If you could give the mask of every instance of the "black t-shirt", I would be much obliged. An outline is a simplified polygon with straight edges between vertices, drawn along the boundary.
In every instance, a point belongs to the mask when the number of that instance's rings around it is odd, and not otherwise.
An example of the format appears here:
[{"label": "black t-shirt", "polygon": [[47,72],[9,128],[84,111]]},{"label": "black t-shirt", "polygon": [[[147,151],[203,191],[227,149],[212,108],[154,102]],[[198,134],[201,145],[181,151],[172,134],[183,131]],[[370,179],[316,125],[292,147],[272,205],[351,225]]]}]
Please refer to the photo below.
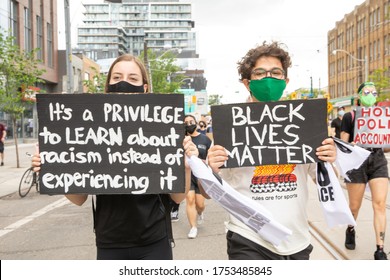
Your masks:
[{"label": "black t-shirt", "polygon": [[199,152],[199,158],[205,160],[207,157],[207,153],[211,145],[211,140],[207,136],[203,134],[199,134],[199,135],[194,137],[192,136],[191,135],[192,141],[197,147]]},{"label": "black t-shirt", "polygon": [[[191,135],[192,141],[197,147],[199,152],[199,156],[198,157],[203,160],[206,160],[208,151],[210,147],[212,142],[211,142],[210,138],[205,135],[201,134],[198,134],[200,135],[194,137],[192,136]],[[195,176],[191,173],[191,183],[195,186],[197,186],[197,180]]]},{"label": "black t-shirt", "polygon": [[157,241],[167,236],[167,233],[164,208],[159,195],[153,194],[148,195],[97,195],[95,218],[96,245],[100,248],[125,248],[146,245]]},{"label": "black t-shirt", "polygon": [[331,126],[333,128],[335,128],[335,137],[340,138],[341,126],[341,124],[342,120],[338,117],[333,120],[332,119]]},{"label": "black t-shirt", "polygon": [[[341,131],[343,131],[349,134],[349,138],[348,142],[353,142],[354,130],[354,118],[352,118],[352,116],[351,112],[349,112],[344,114],[342,119],[341,126]],[[354,109],[354,114],[355,116],[356,112]]]}]

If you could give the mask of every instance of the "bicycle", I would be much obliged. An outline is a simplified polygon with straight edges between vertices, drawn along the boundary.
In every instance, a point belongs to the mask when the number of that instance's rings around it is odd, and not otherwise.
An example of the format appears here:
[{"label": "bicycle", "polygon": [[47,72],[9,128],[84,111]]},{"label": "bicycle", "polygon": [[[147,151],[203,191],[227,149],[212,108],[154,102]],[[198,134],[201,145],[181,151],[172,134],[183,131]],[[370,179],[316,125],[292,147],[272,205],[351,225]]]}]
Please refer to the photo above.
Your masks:
[{"label": "bicycle", "polygon": [[[38,175],[37,173],[33,171],[33,167],[31,167],[26,170],[21,178],[19,185],[19,194],[21,198],[25,197],[30,191],[33,186],[35,185],[37,193],[38,191],[39,193],[39,182]],[[32,157],[32,155],[28,153],[25,154],[29,156],[30,157]]]}]

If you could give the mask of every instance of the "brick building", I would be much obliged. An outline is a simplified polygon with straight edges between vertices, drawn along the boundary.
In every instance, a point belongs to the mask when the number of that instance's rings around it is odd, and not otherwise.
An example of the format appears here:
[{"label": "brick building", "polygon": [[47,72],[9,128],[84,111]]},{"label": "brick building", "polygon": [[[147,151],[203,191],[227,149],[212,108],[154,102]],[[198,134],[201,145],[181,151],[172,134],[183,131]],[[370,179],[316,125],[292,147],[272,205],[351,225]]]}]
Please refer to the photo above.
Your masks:
[{"label": "brick building", "polygon": [[[351,106],[358,87],[362,82],[369,80],[368,76],[378,69],[382,69],[386,70],[385,75],[390,76],[390,0],[367,0],[356,7],[342,19],[335,24],[335,28],[328,32],[328,82],[329,92],[334,106]],[[383,92],[390,92],[389,87]]]},{"label": "brick building", "polygon": [[[58,71],[58,67],[57,10],[57,0],[2,0],[0,12],[0,27],[3,34],[9,34],[15,37],[15,43],[21,50],[30,51],[34,49],[39,49],[37,53],[37,59],[42,61],[38,66],[46,70],[41,77],[45,82],[37,84],[34,86],[41,89],[45,92],[50,93],[54,91],[59,81]],[[37,137],[37,126],[36,107],[32,105],[28,105],[21,120],[17,121],[17,130],[19,138]],[[10,129],[10,121],[8,115],[0,111],[0,121],[3,121]],[[14,132],[10,130],[8,136],[12,137]]]}]

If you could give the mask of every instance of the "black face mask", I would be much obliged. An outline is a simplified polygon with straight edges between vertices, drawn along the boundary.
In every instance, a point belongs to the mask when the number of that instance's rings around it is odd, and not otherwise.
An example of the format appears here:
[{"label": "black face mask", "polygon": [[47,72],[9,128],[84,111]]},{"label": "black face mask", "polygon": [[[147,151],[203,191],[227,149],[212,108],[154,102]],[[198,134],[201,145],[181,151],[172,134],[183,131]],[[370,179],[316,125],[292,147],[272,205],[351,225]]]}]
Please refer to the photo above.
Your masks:
[{"label": "black face mask", "polygon": [[108,87],[108,93],[144,93],[144,85],[136,86],[132,84],[125,81],[120,81],[120,82],[113,84],[109,84]]},{"label": "black face mask", "polygon": [[195,130],[197,126],[196,124],[192,124],[190,125],[186,125],[185,128],[187,134],[192,134]]}]

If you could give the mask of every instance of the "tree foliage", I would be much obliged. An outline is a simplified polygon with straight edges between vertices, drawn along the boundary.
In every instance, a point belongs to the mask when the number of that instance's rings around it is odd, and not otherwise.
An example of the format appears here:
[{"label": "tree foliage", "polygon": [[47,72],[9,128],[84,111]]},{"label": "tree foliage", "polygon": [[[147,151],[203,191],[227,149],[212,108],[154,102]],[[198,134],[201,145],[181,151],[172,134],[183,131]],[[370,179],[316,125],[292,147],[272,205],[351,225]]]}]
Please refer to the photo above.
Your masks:
[{"label": "tree foliage", "polygon": [[[13,127],[13,131],[16,132],[16,122],[22,115],[26,108],[32,102],[31,94],[40,90],[34,86],[37,84],[45,82],[39,77],[46,71],[39,67],[40,60],[36,59],[37,48],[29,52],[22,50],[18,46],[14,44],[15,38],[0,30],[0,110],[8,114],[12,121]],[[17,139],[17,133],[14,133],[14,138],[17,155],[17,167],[19,167],[19,163]]]},{"label": "tree foliage", "polygon": [[302,99],[307,99],[318,98],[319,96],[323,96],[327,93],[325,91],[317,89],[314,88],[312,93],[310,89],[301,88],[291,93],[284,98],[286,100],[293,100],[299,97]]},{"label": "tree foliage", "polygon": [[219,105],[223,103],[221,103],[222,95],[215,94],[213,95],[209,95],[208,100],[209,105],[211,106],[215,105]]},{"label": "tree foliage", "polygon": [[104,93],[106,80],[107,79],[107,75],[104,74],[99,72],[95,67],[91,67],[94,72],[95,72],[92,78],[92,80],[83,80],[83,85],[87,87],[87,92],[90,93]]},{"label": "tree foliage", "polygon": [[[147,63],[144,62],[149,70],[149,81],[152,85],[152,93],[175,93],[180,89],[184,79],[187,78],[185,75],[180,74],[181,68],[174,64],[176,60],[176,56],[172,52],[168,51],[157,57],[157,53],[150,49],[147,49]],[[142,52],[139,59],[144,60],[144,52]]]},{"label": "tree foliage", "polygon": [[390,92],[385,93],[384,91],[385,89],[389,90],[390,86],[390,78],[387,73],[387,69],[376,69],[369,77],[369,81],[370,81],[374,82],[375,86],[376,89],[379,94],[377,98],[377,101],[383,101],[387,99],[390,99]]}]

